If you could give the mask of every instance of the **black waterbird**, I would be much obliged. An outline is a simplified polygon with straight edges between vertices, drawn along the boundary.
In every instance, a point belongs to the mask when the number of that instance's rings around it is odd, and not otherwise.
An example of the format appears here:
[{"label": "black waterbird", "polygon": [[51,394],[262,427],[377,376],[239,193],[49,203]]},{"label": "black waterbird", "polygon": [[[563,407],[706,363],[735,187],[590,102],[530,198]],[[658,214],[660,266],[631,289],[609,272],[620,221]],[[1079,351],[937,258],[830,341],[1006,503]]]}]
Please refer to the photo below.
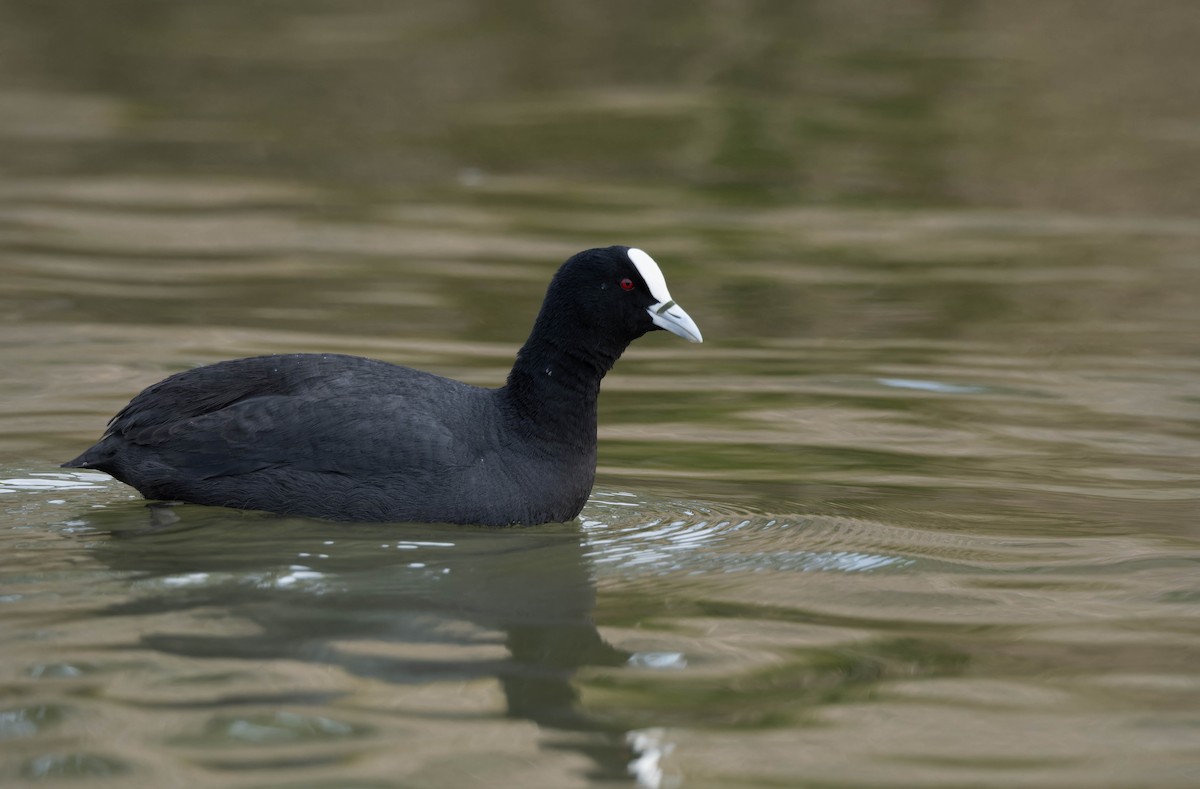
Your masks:
[{"label": "black waterbird", "polygon": [[567,260],[552,279],[532,330],[503,386],[489,390],[403,366],[354,356],[327,354],[272,355],[220,362],[175,374],[141,392],[111,420],[101,441],[64,466],[100,470],[136,488],[144,497],[349,521],[425,521],[489,525],[532,524],[570,520],[580,512],[593,485],[596,464],[598,395],[601,380],[631,342],[651,330],[664,329],[693,342],[702,342],[701,332],[687,313],[672,300],[658,264],[641,249],[617,246],[583,251]]}]

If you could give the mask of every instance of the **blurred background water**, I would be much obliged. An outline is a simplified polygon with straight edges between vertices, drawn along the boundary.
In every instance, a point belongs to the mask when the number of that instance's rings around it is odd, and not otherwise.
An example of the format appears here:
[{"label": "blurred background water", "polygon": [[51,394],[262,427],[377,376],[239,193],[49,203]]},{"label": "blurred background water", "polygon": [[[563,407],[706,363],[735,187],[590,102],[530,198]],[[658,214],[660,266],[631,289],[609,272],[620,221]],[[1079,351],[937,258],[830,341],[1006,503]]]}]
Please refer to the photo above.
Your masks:
[{"label": "blurred background water", "polygon": [[[220,787],[961,787],[1189,787],[1200,784],[1200,110],[1200,10],[1195,3],[992,0],[593,3],[274,0],[0,0],[0,780],[5,786]],[[577,523],[498,531],[416,524],[345,525],[184,506],[157,512],[108,476],[57,469],[100,434],[105,420],[143,386],[191,365],[264,352],[337,351],[380,357],[485,385],[500,384],[557,264],[577,250],[616,242],[647,248],[707,338],[699,348],[660,334],[638,341],[604,383],[597,491]]]}]

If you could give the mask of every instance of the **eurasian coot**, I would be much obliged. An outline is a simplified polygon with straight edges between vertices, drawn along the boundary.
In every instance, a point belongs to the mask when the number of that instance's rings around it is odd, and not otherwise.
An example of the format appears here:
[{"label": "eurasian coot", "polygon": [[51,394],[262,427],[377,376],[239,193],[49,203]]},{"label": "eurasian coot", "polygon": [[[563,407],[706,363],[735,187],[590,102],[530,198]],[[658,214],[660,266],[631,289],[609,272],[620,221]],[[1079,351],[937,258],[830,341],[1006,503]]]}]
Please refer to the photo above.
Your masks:
[{"label": "eurasian coot", "polygon": [[597,440],[597,401],[601,380],[631,341],[652,330],[663,328],[695,343],[703,339],[694,321],[672,299],[657,263],[641,249],[615,246],[581,252],[565,262],[551,281],[531,334],[519,352],[504,387],[489,390],[410,368],[359,357],[330,354],[273,355],[220,362],[175,374],[141,392],[111,420],[102,440],[65,466],[101,470],[137,489],[144,497],[349,521],[427,521],[490,525],[532,524],[570,520],[582,510],[594,480]]}]

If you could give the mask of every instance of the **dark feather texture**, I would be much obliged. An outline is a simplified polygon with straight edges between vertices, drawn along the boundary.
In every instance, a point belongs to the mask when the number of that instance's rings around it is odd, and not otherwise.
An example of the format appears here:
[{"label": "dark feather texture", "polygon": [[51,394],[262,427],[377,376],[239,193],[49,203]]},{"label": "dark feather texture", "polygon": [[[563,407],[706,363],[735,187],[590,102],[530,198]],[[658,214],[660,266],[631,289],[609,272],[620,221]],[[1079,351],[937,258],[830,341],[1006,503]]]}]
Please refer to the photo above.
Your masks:
[{"label": "dark feather texture", "polygon": [[[102,470],[138,489],[146,497],[355,521],[415,520],[504,525],[569,520],[579,513],[593,485],[596,453],[596,407],[600,381],[630,342],[655,327],[648,310],[656,301],[624,246],[583,252],[565,263],[554,278],[533,329],[503,387],[488,390],[413,369],[354,356],[306,354],[266,356],[222,362],[179,373],[145,389],[112,419],[102,440],[66,466]],[[638,287],[625,291],[620,281],[634,280]]]}]

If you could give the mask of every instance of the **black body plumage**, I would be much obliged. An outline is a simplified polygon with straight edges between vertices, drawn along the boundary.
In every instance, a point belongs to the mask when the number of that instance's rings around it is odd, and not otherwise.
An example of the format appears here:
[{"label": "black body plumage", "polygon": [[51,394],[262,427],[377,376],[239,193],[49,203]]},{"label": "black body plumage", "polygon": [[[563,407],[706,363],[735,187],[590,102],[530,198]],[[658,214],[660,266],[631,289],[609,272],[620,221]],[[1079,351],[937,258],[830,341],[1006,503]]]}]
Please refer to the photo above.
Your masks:
[{"label": "black body plumage", "polygon": [[699,342],[699,332],[683,310],[671,307],[683,329],[652,314],[669,298],[656,265],[636,249],[613,247],[582,252],[564,263],[552,281],[529,338],[519,352],[504,387],[485,389],[414,369],[359,357],[329,354],[274,355],[226,361],[178,373],[145,389],[112,419],[101,441],[64,466],[101,470],[138,489],[145,497],[350,521],[429,521],[491,525],[531,524],[572,519],[580,512],[591,490],[595,472],[597,399],[601,380],[631,341],[660,326]]}]

